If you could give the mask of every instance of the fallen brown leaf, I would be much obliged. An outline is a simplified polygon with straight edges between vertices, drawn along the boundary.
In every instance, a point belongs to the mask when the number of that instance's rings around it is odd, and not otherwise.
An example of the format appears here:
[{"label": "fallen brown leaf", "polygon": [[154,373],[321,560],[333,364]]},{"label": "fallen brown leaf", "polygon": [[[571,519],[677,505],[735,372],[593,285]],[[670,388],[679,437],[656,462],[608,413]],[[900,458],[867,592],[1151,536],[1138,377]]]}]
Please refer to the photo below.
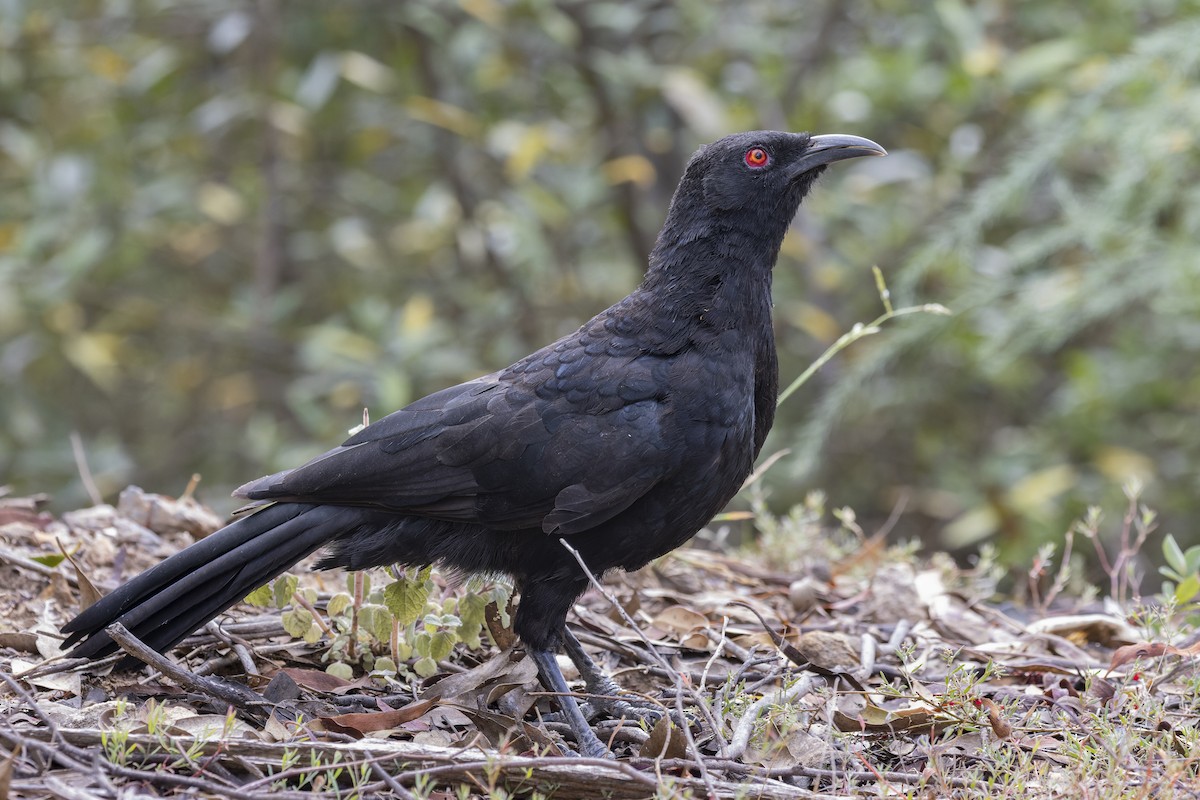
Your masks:
[{"label": "fallen brown leaf", "polygon": [[368,680],[364,677],[354,681],[344,679],[320,670],[289,667],[278,670],[294,680],[297,685],[310,690],[324,693],[341,694],[348,690],[362,686]]},{"label": "fallen brown leaf", "polygon": [[331,717],[320,717],[319,721],[325,729],[359,738],[363,738],[368,733],[392,729],[418,718],[433,708],[435,702],[427,700],[418,700],[399,709],[377,712],[344,714]]},{"label": "fallen brown leaf", "polygon": [[1138,659],[1147,658],[1156,658],[1166,655],[1191,655],[1192,653],[1164,643],[1140,642],[1118,648],[1113,654],[1108,670],[1110,673],[1117,668]]},{"label": "fallen brown leaf", "polygon": [[1002,716],[1000,707],[992,700],[988,698],[982,698],[981,703],[986,711],[989,721],[991,727],[996,736],[1002,739],[1006,739],[1010,737],[1014,727],[1006,720]]},{"label": "fallen brown leaf", "polygon": [[669,717],[664,715],[654,725],[647,740],[642,744],[639,753],[640,757],[656,759],[660,758],[673,759],[680,759],[687,758],[688,753],[686,736],[681,728],[673,723]]},{"label": "fallen brown leaf", "polygon": [[835,710],[833,717],[836,727],[845,732],[859,732],[871,734],[894,734],[904,732],[933,735],[956,721],[922,705],[916,705],[900,709],[888,710],[868,702],[863,710],[853,717],[839,710]]}]

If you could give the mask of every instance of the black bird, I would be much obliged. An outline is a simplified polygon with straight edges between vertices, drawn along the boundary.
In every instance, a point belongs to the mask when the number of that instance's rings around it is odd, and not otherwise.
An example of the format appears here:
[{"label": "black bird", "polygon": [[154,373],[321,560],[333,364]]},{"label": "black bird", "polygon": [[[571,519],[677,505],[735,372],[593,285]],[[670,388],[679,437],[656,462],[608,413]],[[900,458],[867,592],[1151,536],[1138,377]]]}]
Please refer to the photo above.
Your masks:
[{"label": "black bird", "polygon": [[[553,692],[569,692],[553,653],[563,645],[593,692],[610,695],[617,688],[588,658],[565,624],[567,613],[589,583],[575,559],[557,540],[569,541],[596,576],[615,568],[633,570],[685,543],[732,498],[750,472],[773,421],[779,376],[771,322],[771,274],[783,239],[800,203],[827,164],[845,159],[886,154],[882,147],[861,137],[760,131],[731,135],[700,149],[690,158],[638,289],[567,336],[498,372],[439,391],[370,425],[343,444],[298,468],[252,481],[235,492],[262,507],[143,573],[88,608],[64,626],[75,657],[99,657],[117,649],[103,628],[117,621],[154,649],[165,650],[258,587],[323,546],[329,546],[319,568],[435,565],[465,573],[508,573],[521,592],[514,628],[537,665],[542,683]],[[563,695],[561,705],[582,753],[596,757],[608,752],[588,726],[573,698]]]}]

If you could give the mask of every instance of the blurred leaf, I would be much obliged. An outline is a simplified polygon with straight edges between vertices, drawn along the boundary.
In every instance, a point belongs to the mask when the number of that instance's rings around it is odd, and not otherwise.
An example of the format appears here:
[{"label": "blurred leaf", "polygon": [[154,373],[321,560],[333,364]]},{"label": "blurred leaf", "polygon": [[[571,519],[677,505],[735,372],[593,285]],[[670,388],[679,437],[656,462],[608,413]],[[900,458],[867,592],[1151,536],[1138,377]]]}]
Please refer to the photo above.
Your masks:
[{"label": "blurred leaf", "polygon": [[1175,588],[1173,599],[1176,604],[1183,605],[1189,603],[1200,593],[1200,575],[1194,572],[1182,580]]},{"label": "blurred leaf", "polygon": [[341,71],[344,78],[348,81],[368,90],[381,93],[388,92],[393,86],[393,73],[391,69],[376,59],[364,53],[353,51],[342,54],[341,65]]},{"label": "blurred leaf", "polygon": [[196,200],[198,208],[206,215],[218,223],[229,225],[235,224],[241,220],[245,212],[245,205],[241,197],[229,187],[210,182],[201,185],[197,191]]},{"label": "blurred leaf", "polygon": [[53,270],[69,276],[76,276],[84,272],[98,261],[110,244],[111,236],[108,232],[100,229],[93,228],[83,232],[73,240],[46,265],[47,269]]},{"label": "blurred leaf", "polygon": [[664,96],[678,114],[685,119],[689,127],[700,136],[706,139],[718,138],[728,132],[727,117],[721,101],[715,93],[711,91],[703,79],[691,69],[681,67],[668,69],[664,73],[662,79],[662,89]]},{"label": "blurred leaf", "polygon": [[367,228],[364,220],[357,218],[343,218],[334,222],[330,228],[329,233],[333,246],[339,256],[360,269],[371,270],[382,268],[385,262],[382,251]]},{"label": "blurred leaf", "polygon": [[1145,483],[1153,480],[1156,472],[1154,460],[1148,456],[1131,449],[1117,446],[1100,446],[1093,460],[1098,471],[1114,483],[1121,484],[1132,478],[1138,479]]},{"label": "blurred leaf", "polygon": [[500,27],[504,20],[504,7],[495,0],[460,0],[462,7],[473,16],[492,27]]},{"label": "blurred leaf", "polygon": [[1038,470],[1020,479],[1009,491],[1009,500],[1013,505],[1026,510],[1036,510],[1042,508],[1075,486],[1078,480],[1078,475],[1074,468],[1068,465],[1057,465]]},{"label": "blurred leaf", "polygon": [[173,47],[165,45],[155,48],[137,60],[132,69],[125,74],[125,87],[131,91],[140,94],[148,92],[166,78],[178,65],[178,57]]},{"label": "blurred leaf", "polygon": [[122,339],[115,335],[95,332],[80,332],[66,338],[63,343],[63,353],[70,362],[90,379],[98,387],[107,392],[113,392],[118,386],[119,359],[118,353]]},{"label": "blurred leaf", "polygon": [[296,102],[311,110],[317,110],[323,107],[333,94],[341,77],[342,71],[342,60],[340,55],[332,53],[320,53],[312,60],[296,88],[294,95]]},{"label": "blurred leaf", "polygon": [[609,183],[614,184],[629,182],[644,188],[654,185],[656,177],[656,172],[651,162],[643,156],[637,155],[627,155],[610,160],[601,166]]},{"label": "blurred leaf", "polygon": [[101,75],[115,83],[121,83],[129,72],[130,65],[122,56],[108,47],[99,46],[88,49],[88,62],[91,69],[97,74]]},{"label": "blurred leaf", "polygon": [[1077,63],[1083,55],[1083,48],[1078,40],[1064,37],[1031,45],[1013,54],[1006,59],[1003,71],[1003,78],[1014,90],[1019,90],[1031,84],[1054,79],[1064,74],[1067,69]]},{"label": "blurred leaf", "polygon": [[543,126],[519,127],[515,143],[508,152],[505,167],[508,177],[514,181],[524,180],[550,150],[550,146],[553,140],[548,130]]},{"label": "blurred leaf", "polygon": [[478,122],[470,112],[448,103],[426,97],[415,95],[407,99],[405,109],[412,118],[449,131],[465,138],[474,137],[478,132]]},{"label": "blurred leaf", "polygon": [[209,47],[214,53],[225,54],[235,49],[247,39],[253,28],[253,21],[250,15],[241,11],[231,11],[220,17],[209,31],[208,42]]}]

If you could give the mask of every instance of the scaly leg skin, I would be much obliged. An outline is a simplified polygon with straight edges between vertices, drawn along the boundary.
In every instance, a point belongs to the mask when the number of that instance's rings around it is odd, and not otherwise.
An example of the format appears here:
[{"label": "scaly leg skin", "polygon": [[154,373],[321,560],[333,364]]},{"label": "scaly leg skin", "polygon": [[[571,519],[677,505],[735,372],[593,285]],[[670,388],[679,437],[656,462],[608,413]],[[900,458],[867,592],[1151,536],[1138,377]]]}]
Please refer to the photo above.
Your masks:
[{"label": "scaly leg skin", "polygon": [[590,728],[569,688],[556,660],[554,653],[546,650],[528,650],[537,667],[541,681],[547,689],[558,694],[557,699],[561,707],[564,719],[574,734],[581,755],[585,757],[611,759],[615,757]]},{"label": "scaly leg skin", "polygon": [[619,698],[625,692],[594,661],[584,650],[582,645],[568,627],[564,626],[562,632],[562,641],[567,655],[575,665],[584,681],[587,692],[592,696],[588,701],[592,707],[615,719],[623,718],[641,720],[654,724],[664,715],[662,710],[639,700],[636,704]]}]

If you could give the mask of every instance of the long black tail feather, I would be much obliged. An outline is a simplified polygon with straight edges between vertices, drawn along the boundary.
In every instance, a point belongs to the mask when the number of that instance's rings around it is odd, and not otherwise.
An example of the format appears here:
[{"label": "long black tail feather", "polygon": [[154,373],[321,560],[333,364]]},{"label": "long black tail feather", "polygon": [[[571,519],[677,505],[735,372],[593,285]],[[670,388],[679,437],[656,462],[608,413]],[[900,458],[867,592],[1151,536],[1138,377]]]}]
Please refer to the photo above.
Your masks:
[{"label": "long black tail feather", "polygon": [[153,567],[99,600],[66,624],[62,630],[69,635],[63,647],[75,644],[70,656],[96,658],[116,651],[116,646],[103,628],[118,621],[149,646],[162,652],[183,639],[212,618],[322,546],[361,522],[362,511],[345,507],[282,503],[271,505],[238,520]]}]

